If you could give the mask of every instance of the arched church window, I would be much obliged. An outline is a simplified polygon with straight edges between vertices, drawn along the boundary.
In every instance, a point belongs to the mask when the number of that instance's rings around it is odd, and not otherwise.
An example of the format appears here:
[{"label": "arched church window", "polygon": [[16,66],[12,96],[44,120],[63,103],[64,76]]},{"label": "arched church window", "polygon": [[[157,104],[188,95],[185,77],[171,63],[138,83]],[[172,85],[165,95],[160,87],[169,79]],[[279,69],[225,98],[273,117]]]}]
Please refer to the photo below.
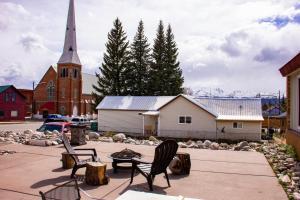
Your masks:
[{"label": "arched church window", "polygon": [[55,93],[55,89],[54,82],[53,81],[49,81],[47,88],[47,94],[48,100],[53,100],[54,98]]},{"label": "arched church window", "polygon": [[76,78],[78,77],[78,70],[77,69],[73,69],[73,77]]},{"label": "arched church window", "polygon": [[68,68],[62,68],[61,73],[61,77],[68,77]]}]

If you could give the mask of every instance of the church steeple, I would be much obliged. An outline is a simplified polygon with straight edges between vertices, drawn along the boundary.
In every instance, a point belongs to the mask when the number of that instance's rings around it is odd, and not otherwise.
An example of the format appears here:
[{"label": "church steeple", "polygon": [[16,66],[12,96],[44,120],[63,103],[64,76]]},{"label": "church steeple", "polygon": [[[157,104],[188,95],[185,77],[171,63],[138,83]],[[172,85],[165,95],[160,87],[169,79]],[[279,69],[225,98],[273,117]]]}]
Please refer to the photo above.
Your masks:
[{"label": "church steeple", "polygon": [[81,63],[77,53],[76,34],[75,17],[74,0],[70,0],[69,5],[68,15],[67,22],[65,38],[63,53],[58,62],[58,64],[74,64],[81,65]]}]

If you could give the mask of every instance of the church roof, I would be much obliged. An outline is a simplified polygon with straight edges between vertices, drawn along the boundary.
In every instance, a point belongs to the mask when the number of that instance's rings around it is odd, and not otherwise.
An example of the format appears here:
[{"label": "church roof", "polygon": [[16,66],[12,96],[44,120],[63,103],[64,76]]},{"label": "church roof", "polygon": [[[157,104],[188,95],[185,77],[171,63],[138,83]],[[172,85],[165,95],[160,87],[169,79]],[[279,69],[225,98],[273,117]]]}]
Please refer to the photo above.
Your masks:
[{"label": "church roof", "polygon": [[97,85],[97,79],[96,75],[89,74],[85,73],[82,73],[82,94],[92,94],[92,93],[94,90],[93,85]]},{"label": "church roof", "polygon": [[67,22],[65,37],[63,53],[58,62],[60,64],[67,64],[71,63],[74,64],[81,65],[81,63],[77,53],[76,33],[75,17],[74,0],[70,0],[69,5],[68,15]]}]

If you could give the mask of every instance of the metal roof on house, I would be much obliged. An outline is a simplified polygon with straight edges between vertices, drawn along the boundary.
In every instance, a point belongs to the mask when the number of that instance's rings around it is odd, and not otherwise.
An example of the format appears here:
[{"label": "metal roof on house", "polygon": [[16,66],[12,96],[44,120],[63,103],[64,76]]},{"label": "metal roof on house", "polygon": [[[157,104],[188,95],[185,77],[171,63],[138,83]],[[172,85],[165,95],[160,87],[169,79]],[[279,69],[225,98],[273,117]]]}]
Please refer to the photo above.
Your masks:
[{"label": "metal roof on house", "polygon": [[195,100],[201,104],[205,106],[214,112],[218,114],[217,119],[220,120],[255,120],[259,121],[263,120],[262,114],[261,99],[259,98],[196,98]]},{"label": "metal roof on house", "polygon": [[[261,103],[261,98],[195,98],[190,96],[182,95],[178,95],[185,98],[192,103],[193,103],[215,116],[217,120],[236,120],[263,121]],[[179,96],[106,96],[97,107],[97,109],[126,110],[134,110],[155,111],[159,110],[162,106],[167,106],[167,104]]]},{"label": "metal roof on house", "polygon": [[12,86],[13,85],[2,85],[4,86],[0,86],[0,93],[4,92],[5,90]]},{"label": "metal roof on house", "polygon": [[174,98],[176,97],[174,96],[106,96],[100,103],[97,107],[97,109],[103,109],[124,110],[132,110],[151,111],[155,111],[162,106]]}]

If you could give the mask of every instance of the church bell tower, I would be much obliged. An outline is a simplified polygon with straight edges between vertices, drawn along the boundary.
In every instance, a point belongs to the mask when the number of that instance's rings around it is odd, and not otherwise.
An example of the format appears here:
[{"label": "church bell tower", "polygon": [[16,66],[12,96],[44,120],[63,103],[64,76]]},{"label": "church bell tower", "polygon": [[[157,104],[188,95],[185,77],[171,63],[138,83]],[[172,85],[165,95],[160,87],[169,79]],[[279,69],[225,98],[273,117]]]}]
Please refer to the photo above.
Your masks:
[{"label": "church bell tower", "polygon": [[57,64],[57,110],[60,114],[72,116],[76,116],[81,114],[82,84],[82,67],[77,51],[76,35],[75,16],[74,0],[70,0],[68,13],[66,31],[63,52]]}]

